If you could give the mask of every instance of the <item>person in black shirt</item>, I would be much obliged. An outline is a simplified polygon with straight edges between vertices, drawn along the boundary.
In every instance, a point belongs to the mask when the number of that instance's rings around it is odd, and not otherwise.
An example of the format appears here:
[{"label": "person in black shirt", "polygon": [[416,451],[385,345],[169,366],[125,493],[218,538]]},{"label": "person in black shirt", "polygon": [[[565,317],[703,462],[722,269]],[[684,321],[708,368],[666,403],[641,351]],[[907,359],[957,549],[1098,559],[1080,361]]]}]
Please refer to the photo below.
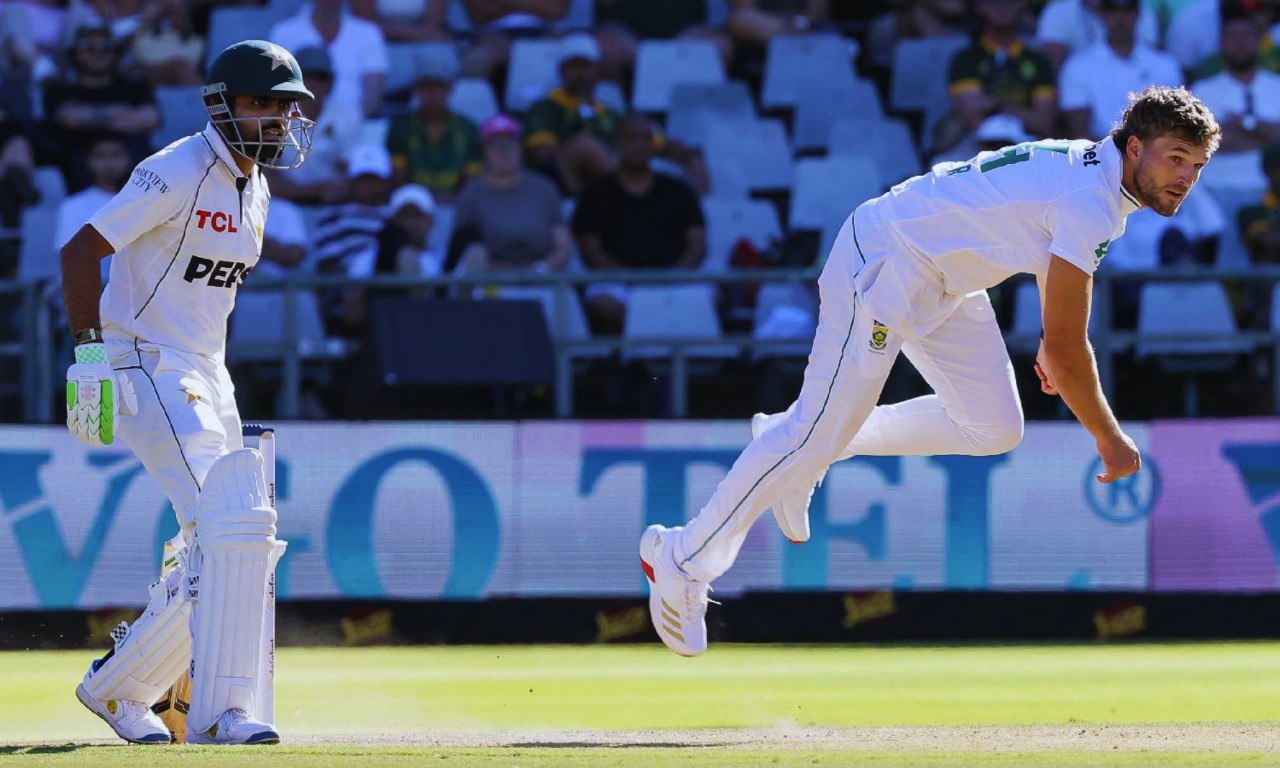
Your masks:
[{"label": "person in black shirt", "polygon": [[151,86],[144,81],[123,76],[119,68],[120,52],[107,27],[97,26],[78,29],[70,52],[72,75],[67,80],[50,82],[44,90],[44,110],[53,125],[63,171],[70,191],[75,192],[93,183],[87,167],[87,148],[103,134],[116,134],[124,137],[134,161],[138,162],[151,153],[150,136],[161,120]]},{"label": "person in black shirt", "polygon": [[[706,254],[704,219],[698,199],[692,189],[680,180],[650,170],[653,153],[653,130],[647,116],[632,113],[623,119],[617,135],[619,170],[588,187],[578,201],[573,220],[573,231],[578,241],[583,263],[590,269],[696,269]],[[622,330],[628,293],[622,284],[593,283],[584,290],[587,313],[596,332],[616,334]]]}]

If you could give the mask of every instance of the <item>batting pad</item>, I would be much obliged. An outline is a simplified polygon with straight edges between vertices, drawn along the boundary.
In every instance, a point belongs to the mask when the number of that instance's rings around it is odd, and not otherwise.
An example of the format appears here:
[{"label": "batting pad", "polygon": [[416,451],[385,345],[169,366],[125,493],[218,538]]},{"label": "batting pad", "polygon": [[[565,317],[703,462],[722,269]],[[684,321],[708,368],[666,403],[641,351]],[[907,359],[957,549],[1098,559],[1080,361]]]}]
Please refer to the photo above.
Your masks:
[{"label": "batting pad", "polygon": [[188,715],[188,734],[207,730],[228,709],[241,708],[254,717],[257,712],[256,691],[259,678],[267,580],[274,562],[276,513],[269,504],[261,454],[253,449],[240,449],[216,461],[206,477],[197,506],[192,568],[198,570],[191,621],[192,648],[190,709]]},{"label": "batting pad", "polygon": [[129,627],[115,631],[116,641],[114,649],[84,680],[85,691],[98,700],[132,700],[151,706],[189,666],[192,650],[189,622],[192,605],[188,595],[185,557],[180,556],[178,565],[161,579],[150,586],[150,601],[143,614]]}]

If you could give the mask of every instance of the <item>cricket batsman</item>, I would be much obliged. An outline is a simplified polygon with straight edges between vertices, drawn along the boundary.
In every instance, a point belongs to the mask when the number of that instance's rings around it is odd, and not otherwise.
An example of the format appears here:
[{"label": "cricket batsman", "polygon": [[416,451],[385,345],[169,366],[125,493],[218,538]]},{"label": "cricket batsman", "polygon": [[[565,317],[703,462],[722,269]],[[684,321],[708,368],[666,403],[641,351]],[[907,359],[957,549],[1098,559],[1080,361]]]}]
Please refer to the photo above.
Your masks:
[{"label": "cricket batsman", "polygon": [[[249,39],[224,49],[211,64],[202,93],[210,121],[204,131],[177,141],[138,164],[124,188],[83,226],[61,251],[64,299],[75,342],[75,362],[67,373],[67,425],[76,438],[94,447],[113,443],[118,435],[170,498],[182,532],[175,566],[151,586],[148,607],[134,623],[113,630],[114,648],[91,664],[76,692],[77,698],[128,743],[170,743],[174,737],[150,707],[184,674],[191,680],[186,741],[201,744],[278,744],[276,726],[256,718],[255,685],[264,664],[260,656],[266,586],[285,544],[275,538],[276,515],[266,489],[262,454],[244,447],[240,419],[224,358],[227,322],[238,288],[259,259],[271,192],[260,168],[291,169],[303,164],[310,149],[313,122],[303,117],[297,103],[313,98],[291,53],[270,42]],[[113,254],[108,285],[102,291],[99,260]]]}]

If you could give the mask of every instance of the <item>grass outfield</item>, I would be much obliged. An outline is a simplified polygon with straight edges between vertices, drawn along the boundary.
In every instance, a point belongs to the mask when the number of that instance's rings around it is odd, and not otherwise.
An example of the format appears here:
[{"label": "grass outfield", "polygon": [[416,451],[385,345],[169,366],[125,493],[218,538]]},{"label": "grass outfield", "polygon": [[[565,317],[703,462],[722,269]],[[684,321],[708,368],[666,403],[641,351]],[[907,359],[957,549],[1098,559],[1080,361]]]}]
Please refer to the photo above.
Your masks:
[{"label": "grass outfield", "polygon": [[[779,765],[967,766],[972,765],[1280,765],[1280,646],[1274,643],[961,647],[714,646],[702,659],[684,660],[658,646],[442,647],[366,649],[283,649],[278,660],[277,715],[286,744],[276,748],[222,749],[182,747],[184,765],[221,766],[271,761],[298,765],[409,764],[534,766]],[[19,652],[0,654],[0,745],[0,761],[37,765],[137,766],[140,747],[115,747],[109,729],[75,702],[72,691],[90,657],[88,653]]]}]

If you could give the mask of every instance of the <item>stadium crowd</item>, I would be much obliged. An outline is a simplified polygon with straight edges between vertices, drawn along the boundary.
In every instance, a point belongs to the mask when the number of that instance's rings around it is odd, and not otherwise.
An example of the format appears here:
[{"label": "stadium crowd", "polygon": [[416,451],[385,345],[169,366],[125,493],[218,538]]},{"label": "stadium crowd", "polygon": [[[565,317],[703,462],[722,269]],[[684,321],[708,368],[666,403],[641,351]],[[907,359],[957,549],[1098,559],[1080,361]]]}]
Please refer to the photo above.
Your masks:
[{"label": "stadium crowd", "polygon": [[[1170,219],[1140,211],[1102,264],[1114,273],[1215,266],[1235,270],[1278,263],[1280,236],[1280,0],[323,0],[232,3],[191,0],[0,0],[0,281],[56,278],[56,250],[127,180],[136,161],[205,124],[199,91],[206,62],[224,46],[243,38],[266,38],[293,51],[316,98],[302,108],[316,122],[311,157],[301,169],[271,175],[273,197],[258,274],[419,275],[674,269],[700,287],[721,271],[819,264],[841,221],[857,204],[933,164],[1040,137],[1102,137],[1125,106],[1126,94],[1150,84],[1186,84],[1212,108],[1223,126],[1222,147],[1180,213]],[[1190,306],[1135,281],[1119,280],[1112,296],[1111,327],[1140,330],[1170,313],[1217,331],[1280,329],[1280,294],[1270,281],[1217,281]],[[680,295],[712,305],[712,331],[807,341],[816,318],[813,285],[728,286]],[[797,365],[750,352],[717,363],[705,414],[784,406],[794,392]],[[613,356],[588,363],[602,381],[593,415],[662,415],[661,387],[652,387],[652,368]],[[1272,413],[1269,349],[1232,356],[1209,413]],[[1119,374],[1161,383],[1119,389],[1118,411],[1129,419],[1180,414],[1182,387],[1161,375],[1160,358],[1130,351]],[[626,335],[652,318],[627,316],[637,287],[585,278],[577,311],[595,337]],[[316,290],[317,333],[357,345],[370,334],[368,290],[342,285]],[[340,365],[308,372],[304,418],[361,416]],[[1018,283],[993,292],[1005,328],[1026,336],[1039,330],[1034,294]],[[252,412],[270,415],[274,376],[260,361],[242,368]],[[232,363],[238,326],[282,325],[277,301],[232,317]],[[504,285],[449,290],[452,298],[530,297]],[[0,337],[14,337],[23,319],[16,306],[0,314]],[[905,372],[890,388],[890,396],[908,395],[923,384]],[[1056,405],[1028,397],[1028,414],[1053,416]],[[553,335],[565,333],[560,316],[550,317]],[[0,421],[17,418],[0,399]]]}]

